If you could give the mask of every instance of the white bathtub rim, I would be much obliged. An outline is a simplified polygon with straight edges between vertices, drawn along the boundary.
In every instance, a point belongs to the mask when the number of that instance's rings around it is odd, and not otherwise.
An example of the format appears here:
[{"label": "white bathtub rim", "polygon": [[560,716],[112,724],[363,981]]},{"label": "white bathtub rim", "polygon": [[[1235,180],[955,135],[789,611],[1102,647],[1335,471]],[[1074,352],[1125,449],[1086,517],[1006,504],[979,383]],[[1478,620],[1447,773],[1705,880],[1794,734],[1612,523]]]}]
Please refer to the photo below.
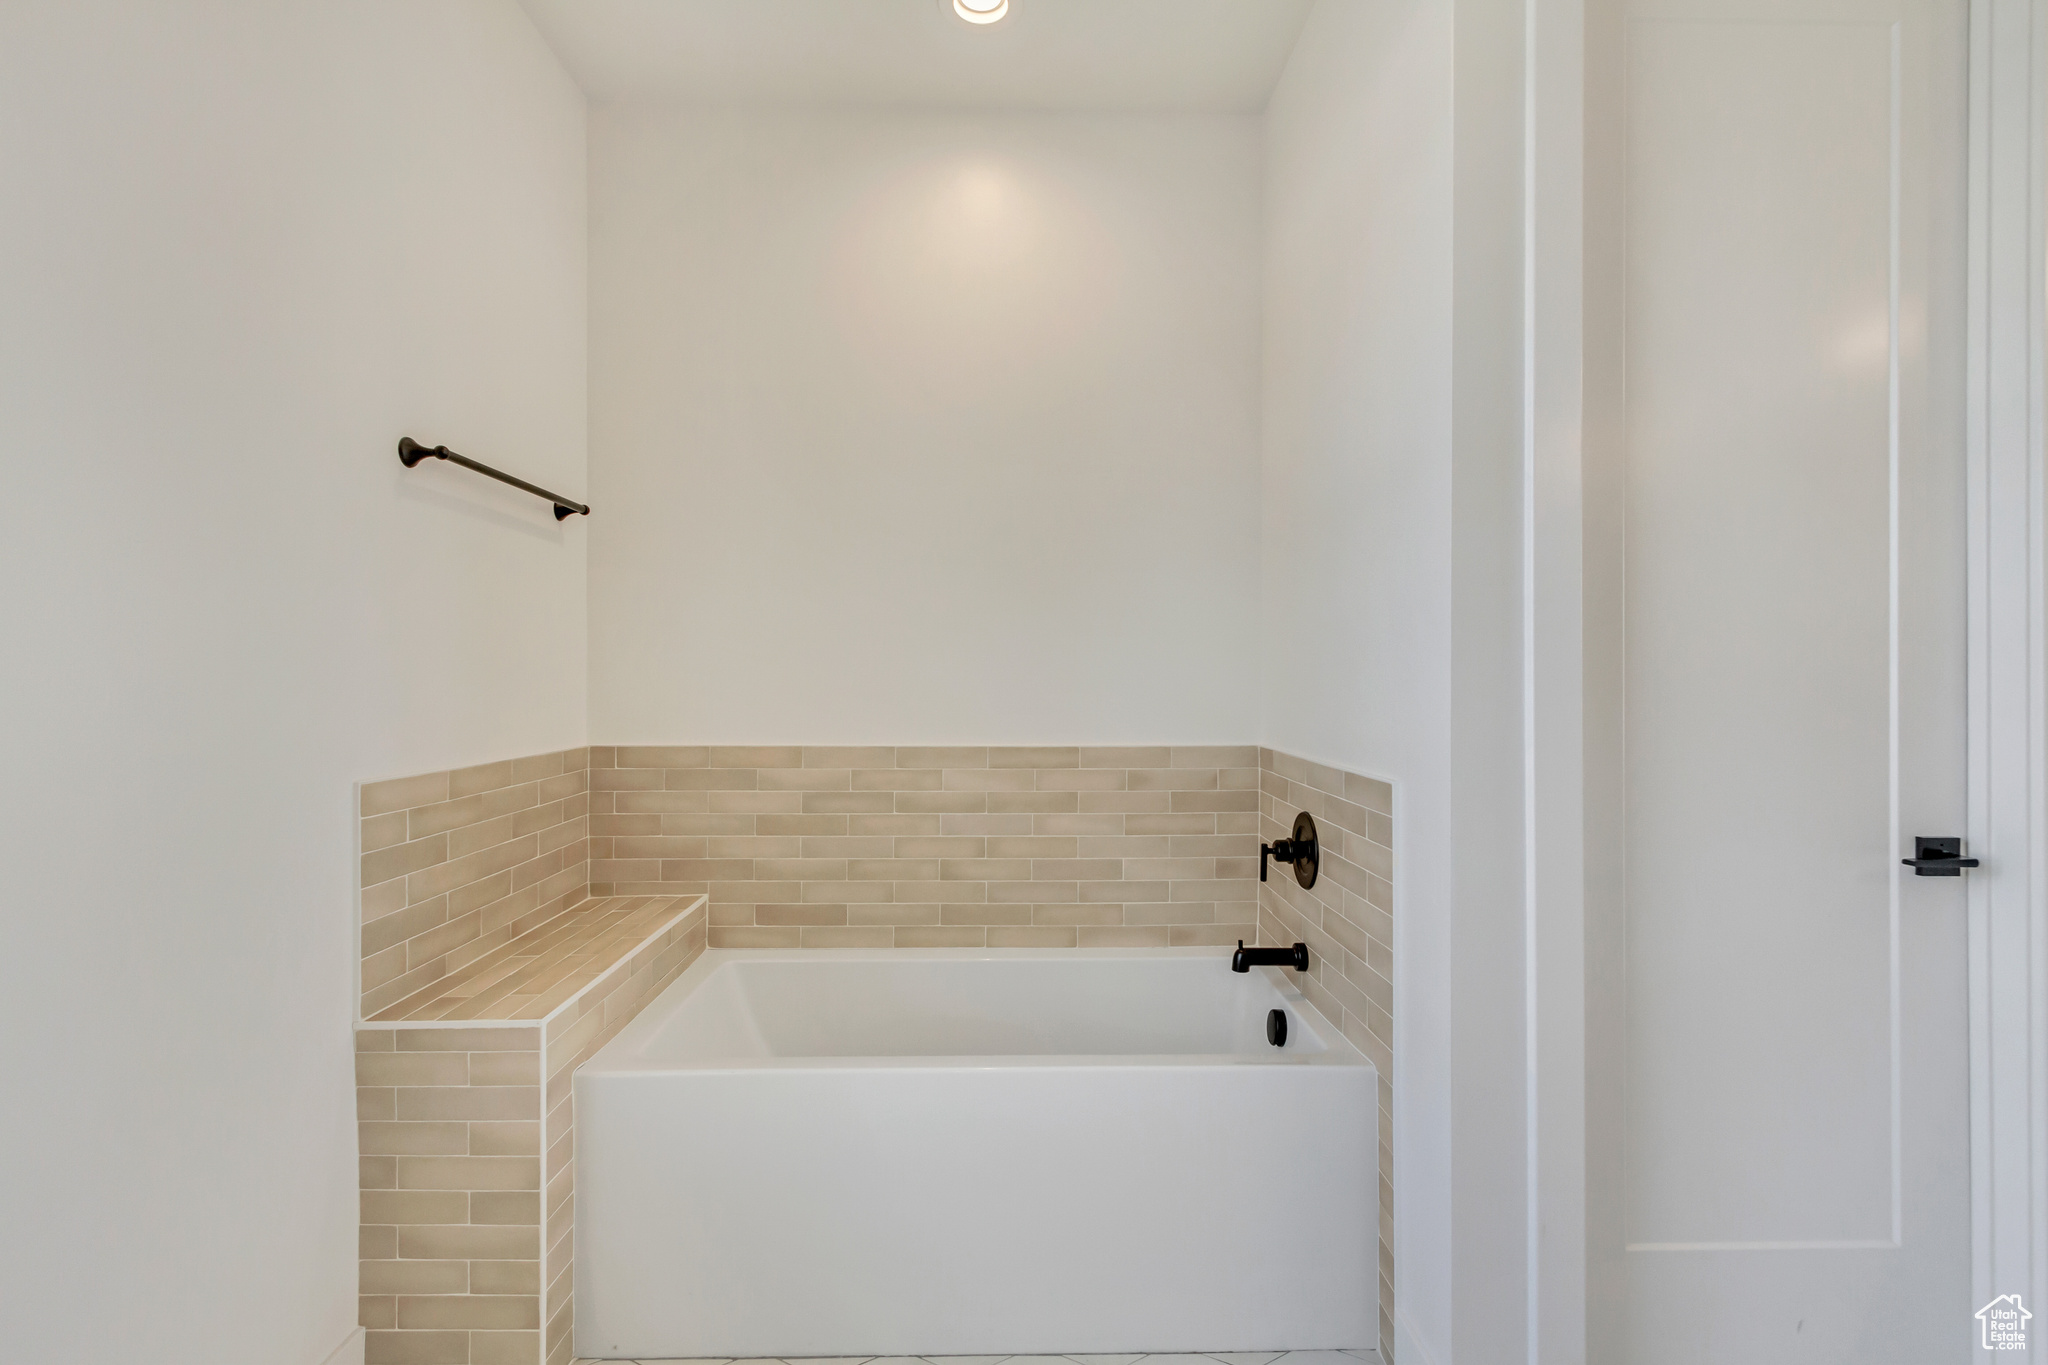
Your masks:
[{"label": "white bathtub rim", "polygon": [[1238,1054],[1048,1054],[906,1057],[880,1056],[777,1058],[698,1062],[685,1065],[669,1063],[610,1062],[600,1065],[597,1055],[578,1069],[576,1075],[650,1077],[688,1075],[788,1074],[888,1070],[946,1072],[1111,1070],[1148,1071],[1167,1069],[1230,1067],[1252,1069],[1329,1067],[1375,1069],[1370,1060],[1362,1057],[1333,1057],[1328,1053],[1268,1058]]},{"label": "white bathtub rim", "polygon": [[1377,1072],[1372,1061],[1336,1028],[1290,980],[1290,968],[1256,967],[1292,1010],[1311,1019],[1325,1050],[1320,1052],[1270,1055],[1236,1053],[998,1054],[705,1059],[684,1064],[647,1060],[639,1055],[650,1036],[663,1026],[670,1012],[703,981],[727,963],[751,962],[826,961],[899,963],[908,960],[967,961],[1149,960],[1218,957],[1226,950],[1205,946],[1173,948],[992,948],[708,949],[577,1070],[577,1074],[652,1076],[715,1074],[837,1072],[852,1070],[999,1071],[1121,1068],[1135,1070],[1194,1067],[1360,1067]]}]

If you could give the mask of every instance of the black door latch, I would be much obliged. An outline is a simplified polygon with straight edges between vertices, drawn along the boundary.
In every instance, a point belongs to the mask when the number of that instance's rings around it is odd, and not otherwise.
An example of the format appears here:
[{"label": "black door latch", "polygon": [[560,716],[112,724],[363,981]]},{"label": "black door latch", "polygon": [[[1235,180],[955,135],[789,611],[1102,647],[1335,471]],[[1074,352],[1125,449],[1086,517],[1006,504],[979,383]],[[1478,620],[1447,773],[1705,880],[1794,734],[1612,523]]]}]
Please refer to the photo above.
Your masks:
[{"label": "black door latch", "polygon": [[1977,858],[1961,856],[1962,839],[1953,837],[1921,837],[1915,839],[1916,857],[1902,860],[1902,864],[1914,868],[1917,876],[1958,877],[1964,868],[1977,868],[1981,864]]}]

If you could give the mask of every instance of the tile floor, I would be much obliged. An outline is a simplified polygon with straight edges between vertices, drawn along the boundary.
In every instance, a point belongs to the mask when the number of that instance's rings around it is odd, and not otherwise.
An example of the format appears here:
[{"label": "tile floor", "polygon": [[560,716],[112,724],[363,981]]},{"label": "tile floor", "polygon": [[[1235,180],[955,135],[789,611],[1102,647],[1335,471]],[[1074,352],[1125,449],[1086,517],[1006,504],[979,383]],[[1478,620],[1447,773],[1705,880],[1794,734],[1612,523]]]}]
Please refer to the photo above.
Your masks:
[{"label": "tile floor", "polygon": [[[1017,1365],[1362,1365],[1380,1365],[1381,1357],[1373,1350],[1320,1351],[1176,1354],[1125,1354],[1054,1356],[863,1357],[732,1360],[721,1358],[682,1361],[644,1360],[637,1365],[1003,1365],[1004,1361]],[[618,1362],[576,1361],[571,1365],[622,1365]]]}]

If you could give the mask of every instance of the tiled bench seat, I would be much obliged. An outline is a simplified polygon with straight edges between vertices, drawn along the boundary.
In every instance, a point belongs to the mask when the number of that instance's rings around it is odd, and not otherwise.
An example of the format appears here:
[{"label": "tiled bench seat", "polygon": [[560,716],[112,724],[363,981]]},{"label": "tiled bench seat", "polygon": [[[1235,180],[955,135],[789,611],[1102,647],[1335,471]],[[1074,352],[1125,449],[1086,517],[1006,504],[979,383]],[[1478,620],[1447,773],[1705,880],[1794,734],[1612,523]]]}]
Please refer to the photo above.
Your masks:
[{"label": "tiled bench seat", "polygon": [[369,1365],[559,1365],[571,1356],[573,1320],[573,1071],[701,954],[706,940],[705,897],[604,897],[585,900],[359,1024],[356,1036],[361,1175],[361,1308]]},{"label": "tiled bench seat", "polygon": [[645,941],[671,927],[702,901],[702,897],[642,897],[609,897],[586,900],[371,1017],[373,1023],[428,1021],[536,1021],[544,1019],[626,958]]}]

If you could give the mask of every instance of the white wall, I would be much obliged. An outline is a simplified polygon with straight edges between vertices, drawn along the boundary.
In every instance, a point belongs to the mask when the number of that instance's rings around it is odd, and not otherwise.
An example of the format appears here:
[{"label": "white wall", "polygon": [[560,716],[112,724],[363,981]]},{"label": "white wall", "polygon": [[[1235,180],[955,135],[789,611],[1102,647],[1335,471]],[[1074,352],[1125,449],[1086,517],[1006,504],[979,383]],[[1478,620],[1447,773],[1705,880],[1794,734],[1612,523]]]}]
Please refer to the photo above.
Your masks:
[{"label": "white wall", "polygon": [[1449,7],[1426,0],[1319,0],[1269,107],[1266,132],[1265,351],[1260,742],[1396,782],[1395,1133],[1397,1360],[1414,1361],[1410,1333],[1437,1362],[1450,1360],[1449,982],[1446,969],[1453,890],[1451,800],[1452,214],[1451,33]]},{"label": "white wall", "polygon": [[1016,743],[1242,742],[1255,726],[1259,335],[1258,122],[1241,116],[977,116],[847,111],[738,113],[626,105],[592,115],[592,356],[591,725],[599,742]]},{"label": "white wall", "polygon": [[11,1360],[316,1365],[353,1330],[356,1249],[351,1024],[352,781],[577,745],[585,739],[584,523],[557,526],[545,505],[445,465],[406,473],[392,449],[403,432],[454,446],[573,493],[584,485],[584,104],[511,0],[356,0],[344,5],[253,0],[18,0],[0,7],[0,444],[10,515],[1,543],[0,865],[7,869],[0,1011],[9,1043],[0,1103],[1,1352]]},{"label": "white wall", "polygon": [[1528,1359],[1529,1298],[1526,983],[1523,597],[1523,179],[1523,36],[1532,0],[1456,0],[1454,127],[1452,613],[1453,688],[1450,923],[1438,977],[1448,984],[1449,1055],[1431,1077],[1449,1088],[1452,1271],[1449,1326],[1456,1361]]}]

